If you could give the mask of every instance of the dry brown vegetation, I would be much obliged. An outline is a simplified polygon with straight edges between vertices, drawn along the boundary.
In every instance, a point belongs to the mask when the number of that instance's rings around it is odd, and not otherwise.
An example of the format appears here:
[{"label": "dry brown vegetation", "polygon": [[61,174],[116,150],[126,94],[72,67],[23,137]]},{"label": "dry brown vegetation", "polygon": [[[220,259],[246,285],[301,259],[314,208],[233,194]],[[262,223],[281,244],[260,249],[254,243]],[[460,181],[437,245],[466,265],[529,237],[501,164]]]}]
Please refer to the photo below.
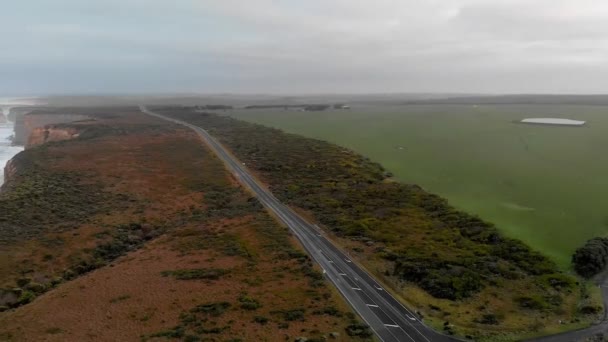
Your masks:
[{"label": "dry brown vegetation", "polygon": [[1,287],[0,340],[21,341],[79,341],[96,340],[131,341],[164,339],[234,341],[293,340],[302,335],[311,341],[327,339],[352,340],[347,334],[348,325],[358,323],[350,310],[327,284],[285,228],[280,226],[264,211],[259,203],[241,190],[216,158],[201,143],[194,133],[146,116],[132,108],[82,110],[96,120],[84,123],[84,133],[74,140],[46,144],[24,151],[17,166],[18,171],[0,195],[0,203],[13,206],[14,211],[0,218],[0,273]]}]

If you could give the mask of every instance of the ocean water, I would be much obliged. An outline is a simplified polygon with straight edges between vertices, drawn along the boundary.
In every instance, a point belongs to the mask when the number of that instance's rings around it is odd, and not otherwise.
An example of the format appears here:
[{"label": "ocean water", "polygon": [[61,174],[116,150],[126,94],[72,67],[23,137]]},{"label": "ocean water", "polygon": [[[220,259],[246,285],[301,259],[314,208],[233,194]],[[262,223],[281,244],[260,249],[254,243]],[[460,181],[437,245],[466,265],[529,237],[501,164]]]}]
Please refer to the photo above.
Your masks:
[{"label": "ocean water", "polygon": [[0,123],[0,185],[4,183],[4,167],[11,158],[18,153],[23,150],[23,146],[12,146],[10,138],[14,134],[13,123],[7,122],[9,123]]},{"label": "ocean water", "polygon": [[[11,122],[0,122],[0,185],[4,183],[4,168],[7,162],[14,156],[23,150],[24,146],[12,146],[12,143],[10,139],[14,133],[14,124]],[[11,107],[22,106],[36,105],[39,101],[33,98],[10,98],[0,97],[0,110],[6,118],[9,112]]]}]

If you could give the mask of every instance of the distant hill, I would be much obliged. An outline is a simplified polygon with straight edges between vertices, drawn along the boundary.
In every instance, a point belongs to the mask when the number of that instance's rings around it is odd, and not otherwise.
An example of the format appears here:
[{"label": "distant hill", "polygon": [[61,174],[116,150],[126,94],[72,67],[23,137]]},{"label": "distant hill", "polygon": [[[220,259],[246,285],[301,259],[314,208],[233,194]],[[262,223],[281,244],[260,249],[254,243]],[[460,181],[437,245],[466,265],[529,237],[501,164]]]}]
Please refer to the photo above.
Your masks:
[{"label": "distant hill", "polygon": [[547,95],[525,94],[519,95],[480,96],[462,97],[451,97],[440,99],[408,100],[404,104],[460,104],[464,105],[497,104],[517,104],[572,105],[608,105],[608,95]]},{"label": "distant hill", "polygon": [[388,93],[384,94],[379,93],[375,94],[303,94],[299,95],[245,94],[176,94],[142,95],[95,95],[51,96],[38,99],[39,102],[49,106],[118,106],[146,104],[151,105],[173,105],[198,106],[212,103],[239,107],[262,105],[263,106],[274,105],[278,106],[329,103],[364,104],[368,105],[385,104],[394,105],[411,100],[417,100],[479,96],[479,94],[437,93]]}]

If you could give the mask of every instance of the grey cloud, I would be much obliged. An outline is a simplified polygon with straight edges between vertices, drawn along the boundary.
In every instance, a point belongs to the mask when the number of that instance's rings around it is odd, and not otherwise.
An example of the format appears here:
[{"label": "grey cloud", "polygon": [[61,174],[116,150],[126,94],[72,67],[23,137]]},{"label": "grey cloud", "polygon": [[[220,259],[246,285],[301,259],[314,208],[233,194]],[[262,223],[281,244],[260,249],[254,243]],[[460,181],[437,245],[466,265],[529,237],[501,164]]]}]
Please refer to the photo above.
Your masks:
[{"label": "grey cloud", "polygon": [[0,93],[30,93],[143,91],[270,92],[410,92],[604,92],[608,87],[608,5],[598,1],[532,0],[312,0],[308,1],[236,0],[181,1],[137,0],[78,1],[74,0],[25,0],[5,5],[12,13],[0,27],[0,38],[7,47],[0,56]]}]

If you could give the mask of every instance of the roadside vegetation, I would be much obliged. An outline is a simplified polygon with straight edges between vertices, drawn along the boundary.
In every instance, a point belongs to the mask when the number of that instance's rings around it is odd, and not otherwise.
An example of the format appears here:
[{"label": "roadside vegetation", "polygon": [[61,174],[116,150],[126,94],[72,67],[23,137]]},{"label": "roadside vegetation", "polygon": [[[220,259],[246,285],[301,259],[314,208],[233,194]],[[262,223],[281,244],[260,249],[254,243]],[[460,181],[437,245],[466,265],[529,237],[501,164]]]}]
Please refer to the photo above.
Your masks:
[{"label": "roadside vegetation", "polygon": [[[584,101],[594,102],[593,97],[582,97],[561,103],[565,98],[560,96],[541,100],[525,97],[491,98],[478,102],[479,98],[451,101],[423,101],[427,104],[394,105],[388,104],[355,105],[350,111],[334,111],[330,113],[301,112],[276,109],[237,109],[226,114],[239,119],[281,129],[287,132],[328,141],[349,148],[380,163],[393,173],[396,180],[419,185],[430,192],[448,198],[453,206],[475,214],[495,224],[505,236],[520,239],[533,248],[552,259],[564,270],[570,270],[572,253],[589,239],[605,235],[608,228],[608,218],[605,205],[608,183],[604,182],[608,161],[604,156],[608,141],[605,133],[608,129],[608,119],[605,106],[584,105]],[[521,125],[513,123],[529,117],[556,117],[588,121],[583,130],[566,127]]]},{"label": "roadside vegetation", "polygon": [[479,339],[514,338],[518,336],[540,334],[589,324],[598,312],[596,292],[573,276],[563,273],[550,259],[532,250],[521,241],[505,237],[491,223],[453,208],[447,201],[416,186],[395,182],[382,166],[347,149],[322,141],[310,139],[223,116],[196,112],[188,108],[156,108],[156,110],[207,129],[263,180],[278,198],[318,221],[345,247],[351,250],[358,260],[387,282],[394,291],[408,300],[428,322],[447,333]]}]

